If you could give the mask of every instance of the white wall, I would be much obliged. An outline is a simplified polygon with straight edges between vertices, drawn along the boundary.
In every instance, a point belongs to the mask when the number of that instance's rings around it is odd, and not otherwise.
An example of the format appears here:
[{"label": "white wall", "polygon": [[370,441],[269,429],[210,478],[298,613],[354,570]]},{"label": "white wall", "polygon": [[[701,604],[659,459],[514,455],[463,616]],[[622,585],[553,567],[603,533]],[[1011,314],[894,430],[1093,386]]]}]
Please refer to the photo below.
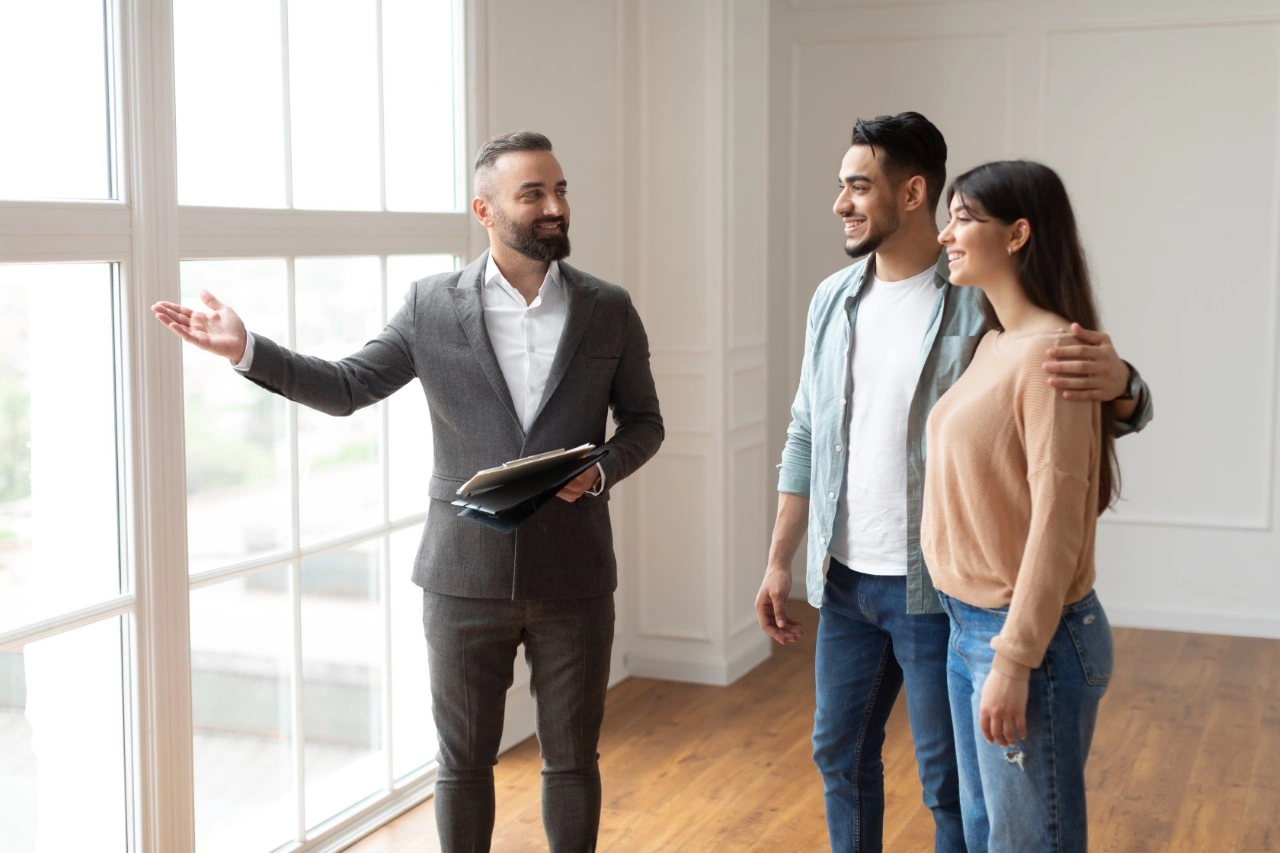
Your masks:
[{"label": "white wall", "polygon": [[[772,523],[778,458],[798,370],[806,302],[822,277],[847,263],[831,202],[836,171],[854,117],[916,108],[934,120],[949,138],[951,175],[987,159],[1030,155],[1059,168],[1073,194],[1093,262],[1107,330],[1155,388],[1158,418],[1144,435],[1121,442],[1126,501],[1099,529],[1099,588],[1116,624],[1280,637],[1280,522],[1277,518],[1276,382],[1280,311],[1280,10],[1274,0],[1062,2],[753,0],[477,0],[482,39],[477,135],[528,127],[550,134],[572,187],[574,263],[629,288],[646,323],[669,436],[659,456],[615,493],[613,509],[620,569],[614,679],[633,674],[726,683],[768,654],[751,610]],[[532,730],[524,679],[511,691],[509,740]]]},{"label": "white wall", "polygon": [[1115,624],[1280,637],[1280,534],[1277,515],[1277,343],[1280,327],[1280,6],[1274,0],[1059,2],[945,2],[826,2],[822,0],[773,0],[770,158],[772,275],[769,351],[788,378],[770,381],[769,450],[781,447],[802,345],[803,315],[815,285],[847,260],[831,205],[836,170],[854,118],[914,109],[934,120],[948,138],[950,176],[985,160],[1026,155],[1059,169],[1071,192],[1093,265],[1104,321],[1123,357],[1138,365],[1154,389],[1157,417],[1146,433],[1120,442],[1125,501],[1100,522],[1098,588]]}]

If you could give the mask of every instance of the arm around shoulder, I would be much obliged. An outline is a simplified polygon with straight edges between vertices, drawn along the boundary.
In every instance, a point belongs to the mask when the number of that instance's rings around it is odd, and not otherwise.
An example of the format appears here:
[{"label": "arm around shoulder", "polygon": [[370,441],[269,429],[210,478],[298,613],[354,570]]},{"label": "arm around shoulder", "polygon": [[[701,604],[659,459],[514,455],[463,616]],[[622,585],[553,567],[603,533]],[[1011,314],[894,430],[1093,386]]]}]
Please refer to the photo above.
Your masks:
[{"label": "arm around shoulder", "polygon": [[1112,402],[1115,419],[1114,433],[1117,438],[1142,431],[1150,422],[1154,415],[1151,389],[1145,380],[1131,363],[1125,362],[1130,372],[1125,394]]}]

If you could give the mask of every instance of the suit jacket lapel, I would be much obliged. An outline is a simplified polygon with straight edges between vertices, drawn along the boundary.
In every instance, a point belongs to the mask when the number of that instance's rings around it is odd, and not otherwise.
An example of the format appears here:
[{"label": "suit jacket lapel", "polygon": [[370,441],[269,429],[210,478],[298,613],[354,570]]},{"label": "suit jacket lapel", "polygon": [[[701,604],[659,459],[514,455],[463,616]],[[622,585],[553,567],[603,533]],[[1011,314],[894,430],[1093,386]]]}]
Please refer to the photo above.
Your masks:
[{"label": "suit jacket lapel", "polygon": [[585,282],[577,271],[561,260],[560,269],[566,300],[566,320],[549,373],[543,397],[533,423],[537,421],[560,383],[564,378],[575,354],[590,324],[597,296],[596,286]]},{"label": "suit jacket lapel", "polygon": [[495,354],[485,325],[481,295],[481,289],[488,256],[487,252],[463,271],[452,293],[455,309],[460,323],[473,349],[479,364],[498,397],[518,426],[521,421],[515,410],[511,394]]}]

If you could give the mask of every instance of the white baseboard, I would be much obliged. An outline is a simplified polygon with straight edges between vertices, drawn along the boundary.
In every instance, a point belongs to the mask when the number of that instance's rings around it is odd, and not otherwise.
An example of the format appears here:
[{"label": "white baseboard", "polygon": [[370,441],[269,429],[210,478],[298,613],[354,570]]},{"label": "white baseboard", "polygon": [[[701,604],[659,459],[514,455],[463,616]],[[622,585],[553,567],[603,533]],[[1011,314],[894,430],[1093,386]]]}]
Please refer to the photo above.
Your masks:
[{"label": "white baseboard", "polygon": [[727,661],[702,661],[651,656],[635,652],[629,652],[626,657],[628,670],[632,676],[722,686],[727,686],[753,669],[768,658],[771,652],[769,637],[761,635],[759,639],[741,645]]},{"label": "white baseboard", "polygon": [[1247,614],[1210,610],[1118,604],[1104,599],[1103,603],[1112,626],[1123,627],[1276,639],[1280,639],[1280,615],[1259,613]]}]

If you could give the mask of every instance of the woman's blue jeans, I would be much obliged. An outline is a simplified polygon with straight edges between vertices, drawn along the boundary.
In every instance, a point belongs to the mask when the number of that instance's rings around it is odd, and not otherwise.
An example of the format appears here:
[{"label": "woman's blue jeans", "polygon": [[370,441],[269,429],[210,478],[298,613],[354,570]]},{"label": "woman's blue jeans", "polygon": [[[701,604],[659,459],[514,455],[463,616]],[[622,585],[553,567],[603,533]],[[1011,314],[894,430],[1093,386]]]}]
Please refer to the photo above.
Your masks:
[{"label": "woman's blue jeans", "polygon": [[990,643],[1003,627],[1008,609],[983,609],[940,594],[951,624],[948,660],[948,683],[960,776],[960,793],[966,843],[970,853],[1070,853],[1087,851],[1087,824],[1084,769],[1094,731],[1098,706],[1112,674],[1113,650],[1109,621],[1095,593],[1066,607],[1041,666],[1031,672],[1026,717],[1028,736],[1013,748],[985,742],[979,726],[979,701],[995,655]]}]

